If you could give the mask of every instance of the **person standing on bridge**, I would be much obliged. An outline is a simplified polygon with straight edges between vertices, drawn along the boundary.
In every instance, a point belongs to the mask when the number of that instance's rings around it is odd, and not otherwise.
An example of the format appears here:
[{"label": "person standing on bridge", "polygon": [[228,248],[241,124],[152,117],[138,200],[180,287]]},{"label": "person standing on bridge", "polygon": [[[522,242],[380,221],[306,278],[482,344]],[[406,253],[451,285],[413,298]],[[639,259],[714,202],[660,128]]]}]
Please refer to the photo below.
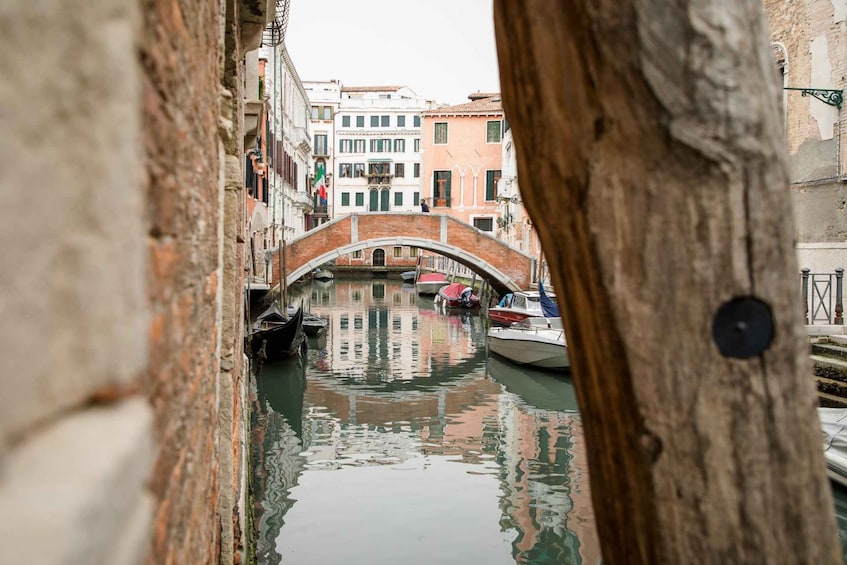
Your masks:
[{"label": "person standing on bridge", "polygon": [[421,211],[425,213],[429,212],[429,207],[426,201],[426,199],[422,199],[420,204],[421,206]]}]

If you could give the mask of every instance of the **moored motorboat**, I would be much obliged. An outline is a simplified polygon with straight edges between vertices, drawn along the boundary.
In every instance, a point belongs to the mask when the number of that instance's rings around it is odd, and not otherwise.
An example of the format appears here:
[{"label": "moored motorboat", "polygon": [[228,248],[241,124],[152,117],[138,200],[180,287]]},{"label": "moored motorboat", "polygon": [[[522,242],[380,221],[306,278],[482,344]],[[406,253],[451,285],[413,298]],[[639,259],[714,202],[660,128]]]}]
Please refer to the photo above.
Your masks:
[{"label": "moored motorboat", "polygon": [[828,476],[835,482],[847,488],[847,408],[825,408],[821,407],[817,409],[823,435],[824,453]]},{"label": "moored motorboat", "polygon": [[447,284],[446,276],[441,273],[422,273],[417,279],[415,283],[416,292],[420,295],[429,296],[433,296],[437,295],[439,289]]},{"label": "moored motorboat", "polygon": [[547,369],[556,369],[565,368],[570,366],[564,329],[560,318],[531,317],[506,327],[492,327],[488,333],[488,350],[517,364],[526,365]]},{"label": "moored motorboat", "polygon": [[447,308],[460,308],[471,309],[479,307],[479,297],[473,292],[473,288],[469,287],[462,283],[451,283],[441,287],[438,291],[436,298],[436,302],[441,306]]},{"label": "moored motorboat", "polygon": [[317,336],[324,332],[328,324],[327,320],[323,318],[309,313],[305,313],[303,319],[303,327],[304,333],[308,336]]},{"label": "moored motorboat", "polygon": [[283,359],[297,355],[305,337],[302,324],[303,316],[303,309],[301,304],[292,315],[285,315],[274,302],[270,307],[260,314],[253,325],[250,336],[251,350],[255,358],[261,362]]},{"label": "moored motorboat", "polygon": [[333,273],[324,269],[318,268],[313,272],[312,277],[315,280],[325,282],[330,281],[334,279]]},{"label": "moored motorboat", "polygon": [[555,317],[559,316],[558,308],[554,311],[549,308],[545,311],[542,301],[543,296],[547,296],[555,306],[555,294],[544,294],[540,291],[527,290],[506,294],[497,306],[489,308],[488,313],[491,323],[500,326],[508,326],[515,322],[519,322],[527,318],[540,316]]},{"label": "moored motorboat", "polygon": [[416,271],[412,270],[410,271],[406,271],[401,273],[400,275],[401,279],[405,282],[414,282],[416,277]]}]

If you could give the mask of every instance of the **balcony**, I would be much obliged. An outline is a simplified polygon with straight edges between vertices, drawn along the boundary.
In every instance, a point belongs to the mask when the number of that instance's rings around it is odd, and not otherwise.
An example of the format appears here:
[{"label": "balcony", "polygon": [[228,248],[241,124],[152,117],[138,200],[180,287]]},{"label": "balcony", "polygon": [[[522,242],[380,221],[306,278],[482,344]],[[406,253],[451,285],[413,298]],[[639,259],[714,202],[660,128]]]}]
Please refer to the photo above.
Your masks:
[{"label": "balcony", "polygon": [[367,175],[368,183],[369,186],[381,186],[390,185],[393,175],[389,174],[374,173]]},{"label": "balcony", "polygon": [[313,198],[305,191],[297,191],[294,197],[294,205],[304,211],[304,213],[311,213],[314,207]]}]

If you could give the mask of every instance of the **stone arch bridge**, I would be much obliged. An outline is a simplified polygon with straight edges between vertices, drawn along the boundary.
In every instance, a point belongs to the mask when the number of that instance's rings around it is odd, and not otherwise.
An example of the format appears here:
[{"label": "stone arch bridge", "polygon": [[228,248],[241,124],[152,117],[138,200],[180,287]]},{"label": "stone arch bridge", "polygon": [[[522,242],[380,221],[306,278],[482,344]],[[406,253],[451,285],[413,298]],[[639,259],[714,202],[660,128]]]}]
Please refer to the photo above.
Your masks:
[{"label": "stone arch bridge", "polygon": [[[289,242],[286,247],[287,286],[291,284],[327,262],[348,253],[385,246],[411,246],[431,251],[450,258],[466,266],[491,284],[500,293],[524,289],[532,282],[533,261],[531,256],[460,220],[444,214],[418,213],[371,212],[346,215],[324,224]],[[279,253],[272,253],[274,280],[279,281]]]}]

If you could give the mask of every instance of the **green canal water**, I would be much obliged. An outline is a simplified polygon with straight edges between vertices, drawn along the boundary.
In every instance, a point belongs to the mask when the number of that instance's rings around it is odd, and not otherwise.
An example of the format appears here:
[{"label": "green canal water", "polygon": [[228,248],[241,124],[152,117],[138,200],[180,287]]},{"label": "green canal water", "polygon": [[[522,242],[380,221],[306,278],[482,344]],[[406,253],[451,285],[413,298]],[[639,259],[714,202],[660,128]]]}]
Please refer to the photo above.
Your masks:
[{"label": "green canal water", "polygon": [[[445,564],[597,564],[601,561],[590,498],[584,442],[573,387],[568,375],[522,369],[486,353],[486,322],[478,315],[438,312],[431,299],[417,296],[413,287],[398,280],[335,280],[299,290],[310,311],[329,320],[326,335],[310,339],[302,357],[263,367],[254,382],[252,435],[254,506],[257,529],[256,549],[258,564],[318,565]],[[836,490],[836,511],[843,544],[847,547],[847,491]]]}]

